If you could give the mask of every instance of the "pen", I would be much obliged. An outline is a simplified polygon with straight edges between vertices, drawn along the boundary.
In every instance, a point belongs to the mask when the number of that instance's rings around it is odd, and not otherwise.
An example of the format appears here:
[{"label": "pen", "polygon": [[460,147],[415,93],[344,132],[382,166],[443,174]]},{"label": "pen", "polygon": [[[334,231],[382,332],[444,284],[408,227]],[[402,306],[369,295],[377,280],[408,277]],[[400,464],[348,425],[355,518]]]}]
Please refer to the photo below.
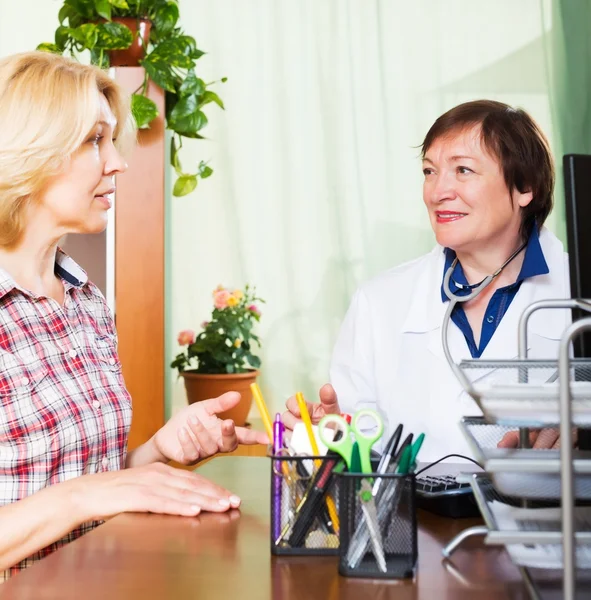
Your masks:
[{"label": "pen", "polygon": [[413,443],[411,452],[409,470],[410,472],[414,472],[416,465],[416,461],[418,453],[419,452],[425,437],[425,433],[421,433],[418,437],[416,441]]},{"label": "pen", "polygon": [[[302,419],[305,425],[312,451],[315,456],[319,456],[319,450],[315,436],[312,427],[311,419],[307,407],[305,400],[301,392],[296,392],[296,398]],[[327,508],[336,533],[338,534],[339,526],[339,521],[335,503],[332,497],[328,496],[326,499]],[[317,469],[322,464],[320,460],[315,462]]]},{"label": "pen", "polygon": [[[275,473],[273,477],[273,516],[274,514],[272,534],[274,539],[277,539],[281,531],[281,524],[282,516],[281,511],[282,501],[281,497],[282,487],[282,477]],[[283,442],[284,426],[282,422],[280,413],[276,413],[273,429],[273,453],[277,456],[283,447]]]},{"label": "pen", "polygon": [[335,453],[333,459],[323,461],[318,471],[312,486],[309,489],[297,508],[295,517],[291,526],[286,527],[277,541],[277,545],[290,532],[288,542],[291,547],[298,547],[302,545],[306,534],[312,525],[327,491],[332,473],[340,468],[341,457]]},{"label": "pen", "polygon": [[[395,456],[397,447],[403,430],[403,425],[399,424],[390,438],[385,447],[377,468],[377,473],[382,474],[386,472],[393,456]],[[383,478],[377,478],[372,489],[372,493],[375,497],[379,490],[383,480]]]},{"label": "pen", "polygon": [[257,383],[251,383],[250,388],[252,393],[256,404],[262,419],[265,430],[270,441],[273,439],[273,427],[271,422],[271,418],[261,392],[260,388]]},{"label": "pen", "polygon": [[[386,483],[381,483],[376,492],[376,501],[378,521],[381,528],[388,517],[397,506],[404,487],[404,480],[397,479],[388,479]],[[370,542],[370,536],[365,521],[361,521],[357,527],[351,539],[347,556],[348,563],[351,568],[356,568],[368,549]],[[408,470],[412,453],[412,446],[413,434],[409,433],[402,443],[393,459],[391,457],[383,473],[401,473]],[[417,454],[422,442],[421,435],[417,440]]]}]

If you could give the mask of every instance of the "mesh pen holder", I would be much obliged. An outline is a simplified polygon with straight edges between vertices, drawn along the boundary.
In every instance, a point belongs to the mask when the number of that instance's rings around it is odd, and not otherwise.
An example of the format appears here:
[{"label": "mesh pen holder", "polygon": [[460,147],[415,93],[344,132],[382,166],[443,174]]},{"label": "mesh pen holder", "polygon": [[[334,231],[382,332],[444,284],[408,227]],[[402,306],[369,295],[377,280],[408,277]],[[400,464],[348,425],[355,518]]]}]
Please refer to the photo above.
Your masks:
[{"label": "mesh pen holder", "polygon": [[[403,475],[390,473],[366,475],[343,473],[337,477],[340,490],[340,550],[339,573],[344,576],[374,578],[404,578],[413,577],[417,561],[417,532],[415,478],[414,474]],[[371,501],[367,501],[370,495],[375,503],[375,521],[372,515]]]},{"label": "mesh pen holder", "polygon": [[343,462],[339,456],[306,457],[305,456],[271,455],[271,553],[277,555],[337,555],[339,550],[338,487],[334,470],[343,469]]}]

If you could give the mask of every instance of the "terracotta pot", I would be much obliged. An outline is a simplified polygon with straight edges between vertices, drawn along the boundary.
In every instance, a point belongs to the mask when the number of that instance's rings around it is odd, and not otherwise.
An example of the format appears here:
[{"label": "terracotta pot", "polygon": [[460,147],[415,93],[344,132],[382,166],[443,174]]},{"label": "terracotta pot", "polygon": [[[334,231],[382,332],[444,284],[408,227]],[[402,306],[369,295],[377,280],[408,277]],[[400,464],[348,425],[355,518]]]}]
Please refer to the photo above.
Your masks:
[{"label": "terracotta pot", "polygon": [[133,33],[133,43],[126,49],[109,51],[110,63],[111,66],[139,66],[139,61],[144,58],[145,54],[144,48],[147,46],[149,39],[151,27],[151,21],[144,19],[139,19],[131,17],[115,17],[112,21],[121,23],[128,27]]},{"label": "terracotta pot", "polygon": [[253,369],[247,373],[231,374],[204,374],[188,371],[181,372],[183,378],[189,404],[203,400],[214,398],[228,391],[238,391],[241,395],[241,400],[236,406],[228,411],[217,414],[222,419],[232,419],[238,427],[245,424],[252,402],[252,394],[250,388],[250,384],[255,382],[260,371]]}]

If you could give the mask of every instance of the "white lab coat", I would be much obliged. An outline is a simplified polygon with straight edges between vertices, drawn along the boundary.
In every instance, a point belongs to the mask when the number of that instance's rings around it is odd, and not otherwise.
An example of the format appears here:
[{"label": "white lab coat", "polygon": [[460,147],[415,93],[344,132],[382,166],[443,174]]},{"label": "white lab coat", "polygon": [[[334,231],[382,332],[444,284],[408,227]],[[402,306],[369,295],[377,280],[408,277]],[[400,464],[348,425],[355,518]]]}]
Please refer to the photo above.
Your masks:
[{"label": "white lab coat", "polygon": [[[462,417],[482,414],[476,404],[463,389],[450,369],[444,356],[441,338],[441,325],[447,305],[440,296],[445,257],[443,247],[437,246],[427,255],[387,271],[361,286],[355,294],[340,331],[333,353],[330,376],[342,410],[351,413],[363,408],[376,408],[385,420],[385,432],[382,440],[387,440],[400,421],[404,424],[404,434],[426,432],[425,441],[419,457],[420,461],[433,461],[449,453],[472,454],[458,425]],[[568,259],[561,242],[548,230],[543,228],[540,233],[540,242],[550,273],[533,277],[524,281],[483,353],[481,359],[508,359],[518,357],[518,320],[524,309],[534,301],[570,297]],[[528,329],[528,356],[535,358],[557,358],[560,337],[570,321],[570,311],[554,309],[538,311],[530,319]],[[448,330],[450,351],[456,363],[471,357],[465,338],[453,321]]]}]

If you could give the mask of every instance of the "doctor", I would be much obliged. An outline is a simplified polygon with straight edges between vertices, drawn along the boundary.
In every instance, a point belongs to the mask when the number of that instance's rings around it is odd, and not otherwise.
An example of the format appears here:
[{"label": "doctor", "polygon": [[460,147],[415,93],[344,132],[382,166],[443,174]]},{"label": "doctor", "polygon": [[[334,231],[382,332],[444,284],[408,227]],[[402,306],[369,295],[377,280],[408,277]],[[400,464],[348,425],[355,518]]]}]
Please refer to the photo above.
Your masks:
[{"label": "doctor", "polygon": [[[438,244],[429,254],[385,272],[364,284],[355,293],[334,348],[330,374],[331,382],[320,389],[320,403],[308,406],[315,423],[326,413],[353,412],[369,406],[378,410],[385,420],[385,439],[401,421],[407,432],[427,433],[420,460],[433,461],[451,453],[472,455],[458,425],[462,416],[480,414],[476,403],[465,393],[446,362],[441,341],[441,326],[448,302],[442,284],[445,271],[455,264],[450,284],[451,292],[462,294],[504,265],[501,271],[475,299],[455,307],[449,330],[449,346],[455,363],[467,358],[504,359],[518,357],[517,332],[519,316],[528,305],[538,300],[569,297],[568,264],[562,243],[543,225],[552,208],[554,170],[547,140],[529,114],[496,101],[482,100],[461,104],[437,118],[422,143],[423,199]],[[528,355],[535,358],[557,357],[559,339],[568,323],[568,311],[537,311],[530,320],[528,330]],[[290,397],[283,418],[287,427],[292,428],[300,416],[296,401]],[[517,445],[517,435],[509,435],[500,442],[506,446]]]}]

